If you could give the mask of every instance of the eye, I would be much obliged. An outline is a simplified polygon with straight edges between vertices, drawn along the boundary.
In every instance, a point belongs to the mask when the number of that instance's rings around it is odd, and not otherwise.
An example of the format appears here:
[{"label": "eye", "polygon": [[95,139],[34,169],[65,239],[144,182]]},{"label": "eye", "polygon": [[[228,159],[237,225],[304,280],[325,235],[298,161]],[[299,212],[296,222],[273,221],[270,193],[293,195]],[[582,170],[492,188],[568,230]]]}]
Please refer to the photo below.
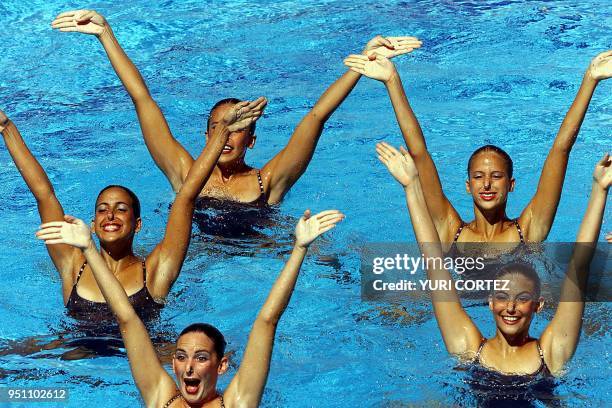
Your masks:
[{"label": "eye", "polygon": [[518,302],[522,303],[526,303],[533,300],[531,296],[526,294],[524,295],[520,295],[517,299]]},{"label": "eye", "polygon": [[197,358],[198,362],[204,362],[208,361],[208,357],[205,355],[198,355]]},{"label": "eye", "polygon": [[496,301],[506,302],[509,300],[509,296],[505,293],[497,292],[499,293],[495,293],[494,297]]},{"label": "eye", "polygon": [[185,359],[185,355],[181,354],[175,354],[175,359],[179,361],[184,361]]}]

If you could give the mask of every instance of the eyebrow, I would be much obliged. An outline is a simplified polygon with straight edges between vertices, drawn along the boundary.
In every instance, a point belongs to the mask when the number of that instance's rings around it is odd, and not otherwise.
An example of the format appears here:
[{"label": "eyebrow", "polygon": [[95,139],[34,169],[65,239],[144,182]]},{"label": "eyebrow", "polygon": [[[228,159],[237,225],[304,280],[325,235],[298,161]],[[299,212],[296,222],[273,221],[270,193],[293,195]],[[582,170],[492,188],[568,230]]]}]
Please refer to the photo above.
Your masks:
[{"label": "eyebrow", "polygon": [[[99,203],[95,206],[97,207],[101,205],[111,205],[107,202],[102,202],[100,203]],[[129,206],[129,204],[125,202],[121,201],[115,203],[118,204],[123,204]]]}]

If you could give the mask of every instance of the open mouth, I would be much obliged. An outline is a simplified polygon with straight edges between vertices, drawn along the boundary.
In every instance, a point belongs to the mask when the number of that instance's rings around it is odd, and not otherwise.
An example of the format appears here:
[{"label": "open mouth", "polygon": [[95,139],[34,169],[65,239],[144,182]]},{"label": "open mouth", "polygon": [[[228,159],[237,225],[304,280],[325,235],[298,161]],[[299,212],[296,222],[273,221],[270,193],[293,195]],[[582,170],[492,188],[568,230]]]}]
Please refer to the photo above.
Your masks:
[{"label": "open mouth", "polygon": [[519,317],[513,316],[501,316],[503,321],[507,324],[509,325],[513,325],[517,323],[520,319]]},{"label": "open mouth", "polygon": [[233,147],[228,145],[225,145],[223,149],[222,154],[226,154],[231,152],[232,150],[233,152]]},{"label": "open mouth", "polygon": [[102,227],[103,231],[108,232],[114,232],[119,230],[121,226],[117,224],[104,224]]},{"label": "open mouth", "polygon": [[496,193],[494,192],[482,192],[480,193],[479,194],[480,198],[485,201],[490,201],[494,199],[496,195]]},{"label": "open mouth", "polygon": [[185,389],[188,394],[193,394],[197,393],[199,387],[200,381],[199,379],[185,378],[184,379]]}]

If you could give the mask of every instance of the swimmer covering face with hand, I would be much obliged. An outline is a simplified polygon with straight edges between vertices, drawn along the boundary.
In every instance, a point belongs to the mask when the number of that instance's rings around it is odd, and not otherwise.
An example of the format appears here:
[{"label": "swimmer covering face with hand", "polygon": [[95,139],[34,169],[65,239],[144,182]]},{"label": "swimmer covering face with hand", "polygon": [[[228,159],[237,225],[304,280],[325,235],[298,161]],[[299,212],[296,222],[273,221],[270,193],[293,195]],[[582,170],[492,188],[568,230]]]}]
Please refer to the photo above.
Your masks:
[{"label": "swimmer covering face with hand", "polygon": [[[498,274],[498,278],[510,280],[510,291],[495,294],[490,298],[489,305],[494,316],[497,328],[495,337],[485,342],[480,331],[464,310],[455,290],[431,292],[434,311],[447,351],[465,360],[477,359],[480,363],[493,370],[506,374],[531,374],[540,370],[542,360],[552,374],[559,374],[564,366],[572,357],[578,344],[584,309],[584,296],[586,289],[589,267],[601,226],[609,187],[612,183],[612,160],[608,154],[595,166],[590,200],[576,239],[578,243],[575,247],[561,291],[561,299],[553,318],[538,340],[529,336],[529,328],[534,315],[542,309],[544,300],[540,297],[537,280],[532,278],[520,267],[511,265]],[[425,257],[442,257],[442,250],[434,222],[428,211],[417,168],[411,154],[403,148],[399,151],[385,143],[379,143],[376,148],[379,158],[396,180],[403,186],[413,228]],[[449,281],[453,278],[447,270],[432,268],[427,271],[428,279],[434,281]]]},{"label": "swimmer covering face with hand", "polygon": [[552,226],[559,202],[570,152],[575,141],[595,89],[599,82],[612,77],[612,51],[607,51],[594,58],[585,74],[575,99],[564,119],[543,167],[536,193],[517,220],[510,220],[506,214],[507,199],[515,184],[512,172],[512,162],[508,154],[496,146],[484,146],[476,150],[469,161],[467,191],[473,197],[475,220],[469,223],[465,223],[444,194],[438,172],[426,145],[422,130],[404,92],[400,77],[393,63],[382,55],[371,61],[359,55],[351,55],[344,62],[354,71],[383,82],[387,88],[404,140],[410,151],[417,168],[428,208],[441,241],[448,244],[456,240],[463,242],[540,242],[545,240]]},{"label": "swimmer covering face with hand", "polygon": [[[185,258],[190,239],[195,200],[212,171],[231,132],[239,131],[249,126],[259,118],[266,101],[261,98],[252,102],[241,102],[228,110],[213,134],[210,141],[190,169],[189,173],[171,208],[165,233],[163,239],[143,261],[134,254],[132,246],[135,234],[141,229],[140,206],[135,195],[125,187],[111,186],[102,190],[97,199],[92,227],[100,242],[101,256],[130,296],[143,290],[149,299],[164,299],[177,278]],[[41,221],[45,223],[64,220],[64,211],[45,172],[28,148],[15,125],[0,110],[0,128],[4,142],[17,167],[37,202]],[[76,304],[103,305],[104,300],[82,252],[68,245],[59,244],[47,246],[48,252],[61,278],[64,304],[68,306]]]},{"label": "swimmer covering face with hand", "polygon": [[[350,93],[360,78],[360,74],[349,70],[326,90],[308,114],[301,120],[286,146],[259,170],[250,167],[243,161],[247,150],[254,146],[256,138],[253,127],[231,134],[227,144],[209,180],[199,196],[256,204],[262,201],[268,204],[277,204],[307,169],[326,121]],[[145,82],[138,70],[119,45],[108,22],[95,11],[77,10],[60,13],[52,23],[52,27],[61,31],[95,35],[102,44],[113,67],[134,103],[146,145],[155,162],[169,180],[175,192],[179,191],[194,161],[180,143],[175,139],[161,110],[150,94]],[[407,53],[420,46],[420,41],[413,37],[384,37],[378,36],[368,42],[363,52],[367,56],[375,52],[383,52],[388,58]],[[217,103],[210,113],[206,134],[208,138],[219,119],[235,102],[231,98]]]},{"label": "swimmer covering face with hand", "polygon": [[145,327],[132,308],[122,286],[109,269],[92,242],[89,227],[80,220],[67,216],[65,222],[54,222],[43,224],[37,235],[48,244],[67,244],[79,248],[91,266],[97,283],[118,321],[134,379],[146,405],[150,407],[177,407],[181,406],[200,407],[255,407],[259,405],[267,379],[277,325],[290,299],[295,286],[300,268],[309,246],[319,236],[333,227],[345,217],[338,211],[332,209],[312,216],[308,209],[300,219],[295,230],[295,242],[292,253],[272,288],[253,325],[240,367],[226,390],[221,395],[216,392],[217,377],[228,370],[228,358],[223,355],[224,341],[218,330],[206,325],[189,326],[178,339],[176,352],[173,361],[173,369],[178,381],[178,393],[176,383],[164,369],[159,361]]}]

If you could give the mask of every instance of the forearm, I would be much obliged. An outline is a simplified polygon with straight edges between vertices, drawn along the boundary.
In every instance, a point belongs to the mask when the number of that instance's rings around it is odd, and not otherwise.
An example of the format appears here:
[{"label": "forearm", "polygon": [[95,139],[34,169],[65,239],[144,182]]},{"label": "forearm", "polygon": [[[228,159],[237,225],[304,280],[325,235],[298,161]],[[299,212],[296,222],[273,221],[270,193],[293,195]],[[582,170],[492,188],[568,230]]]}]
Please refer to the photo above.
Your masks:
[{"label": "forearm", "polygon": [[227,142],[230,133],[227,127],[220,122],[215,128],[204,149],[191,167],[180,191],[179,194],[184,195],[190,199],[195,200],[208,180]]},{"label": "forearm", "polygon": [[573,146],[590,103],[592,97],[598,82],[590,77],[587,72],[583,78],[581,85],[575,98],[561,125],[553,146],[554,149],[558,149],[568,154]]},{"label": "forearm", "polygon": [[333,113],[352,91],[361,77],[361,75],[355,72],[348,70],[325,91],[314,106],[310,112],[312,115],[324,124]]},{"label": "forearm", "polygon": [[137,68],[129,58],[120,45],[115,37],[110,25],[106,24],[103,32],[98,38],[103,46],[108,57],[116,73],[120,79],[131,98],[136,102],[140,99],[149,98],[149,92],[145,82]]},{"label": "forearm", "polygon": [[576,242],[589,243],[595,243],[598,239],[603,219],[608,192],[608,189],[605,189],[595,182],[593,182],[590,196],[586,211],[582,221],[577,235]]},{"label": "forearm", "polygon": [[121,284],[109,269],[104,260],[92,241],[90,241],[89,246],[82,251],[93,273],[95,279],[108,305],[115,315],[120,324],[127,322],[137,317],[125,291]]},{"label": "forearm", "polygon": [[399,125],[404,139],[412,154],[416,161],[421,156],[427,153],[427,149],[426,144],[421,127],[409,103],[400,77],[395,71],[391,78],[385,84]]},{"label": "forearm", "polygon": [[52,186],[43,168],[29,150],[16,126],[10,121],[6,124],[6,128],[2,131],[2,135],[7,148],[15,164],[27,185],[39,203],[46,200],[49,196],[54,194]]},{"label": "forearm", "polygon": [[307,252],[307,248],[302,247],[295,245],[290,257],[273,286],[269,294],[267,299],[259,313],[257,320],[270,324],[276,325],[288,304],[293,292],[299,273],[300,268]]}]

